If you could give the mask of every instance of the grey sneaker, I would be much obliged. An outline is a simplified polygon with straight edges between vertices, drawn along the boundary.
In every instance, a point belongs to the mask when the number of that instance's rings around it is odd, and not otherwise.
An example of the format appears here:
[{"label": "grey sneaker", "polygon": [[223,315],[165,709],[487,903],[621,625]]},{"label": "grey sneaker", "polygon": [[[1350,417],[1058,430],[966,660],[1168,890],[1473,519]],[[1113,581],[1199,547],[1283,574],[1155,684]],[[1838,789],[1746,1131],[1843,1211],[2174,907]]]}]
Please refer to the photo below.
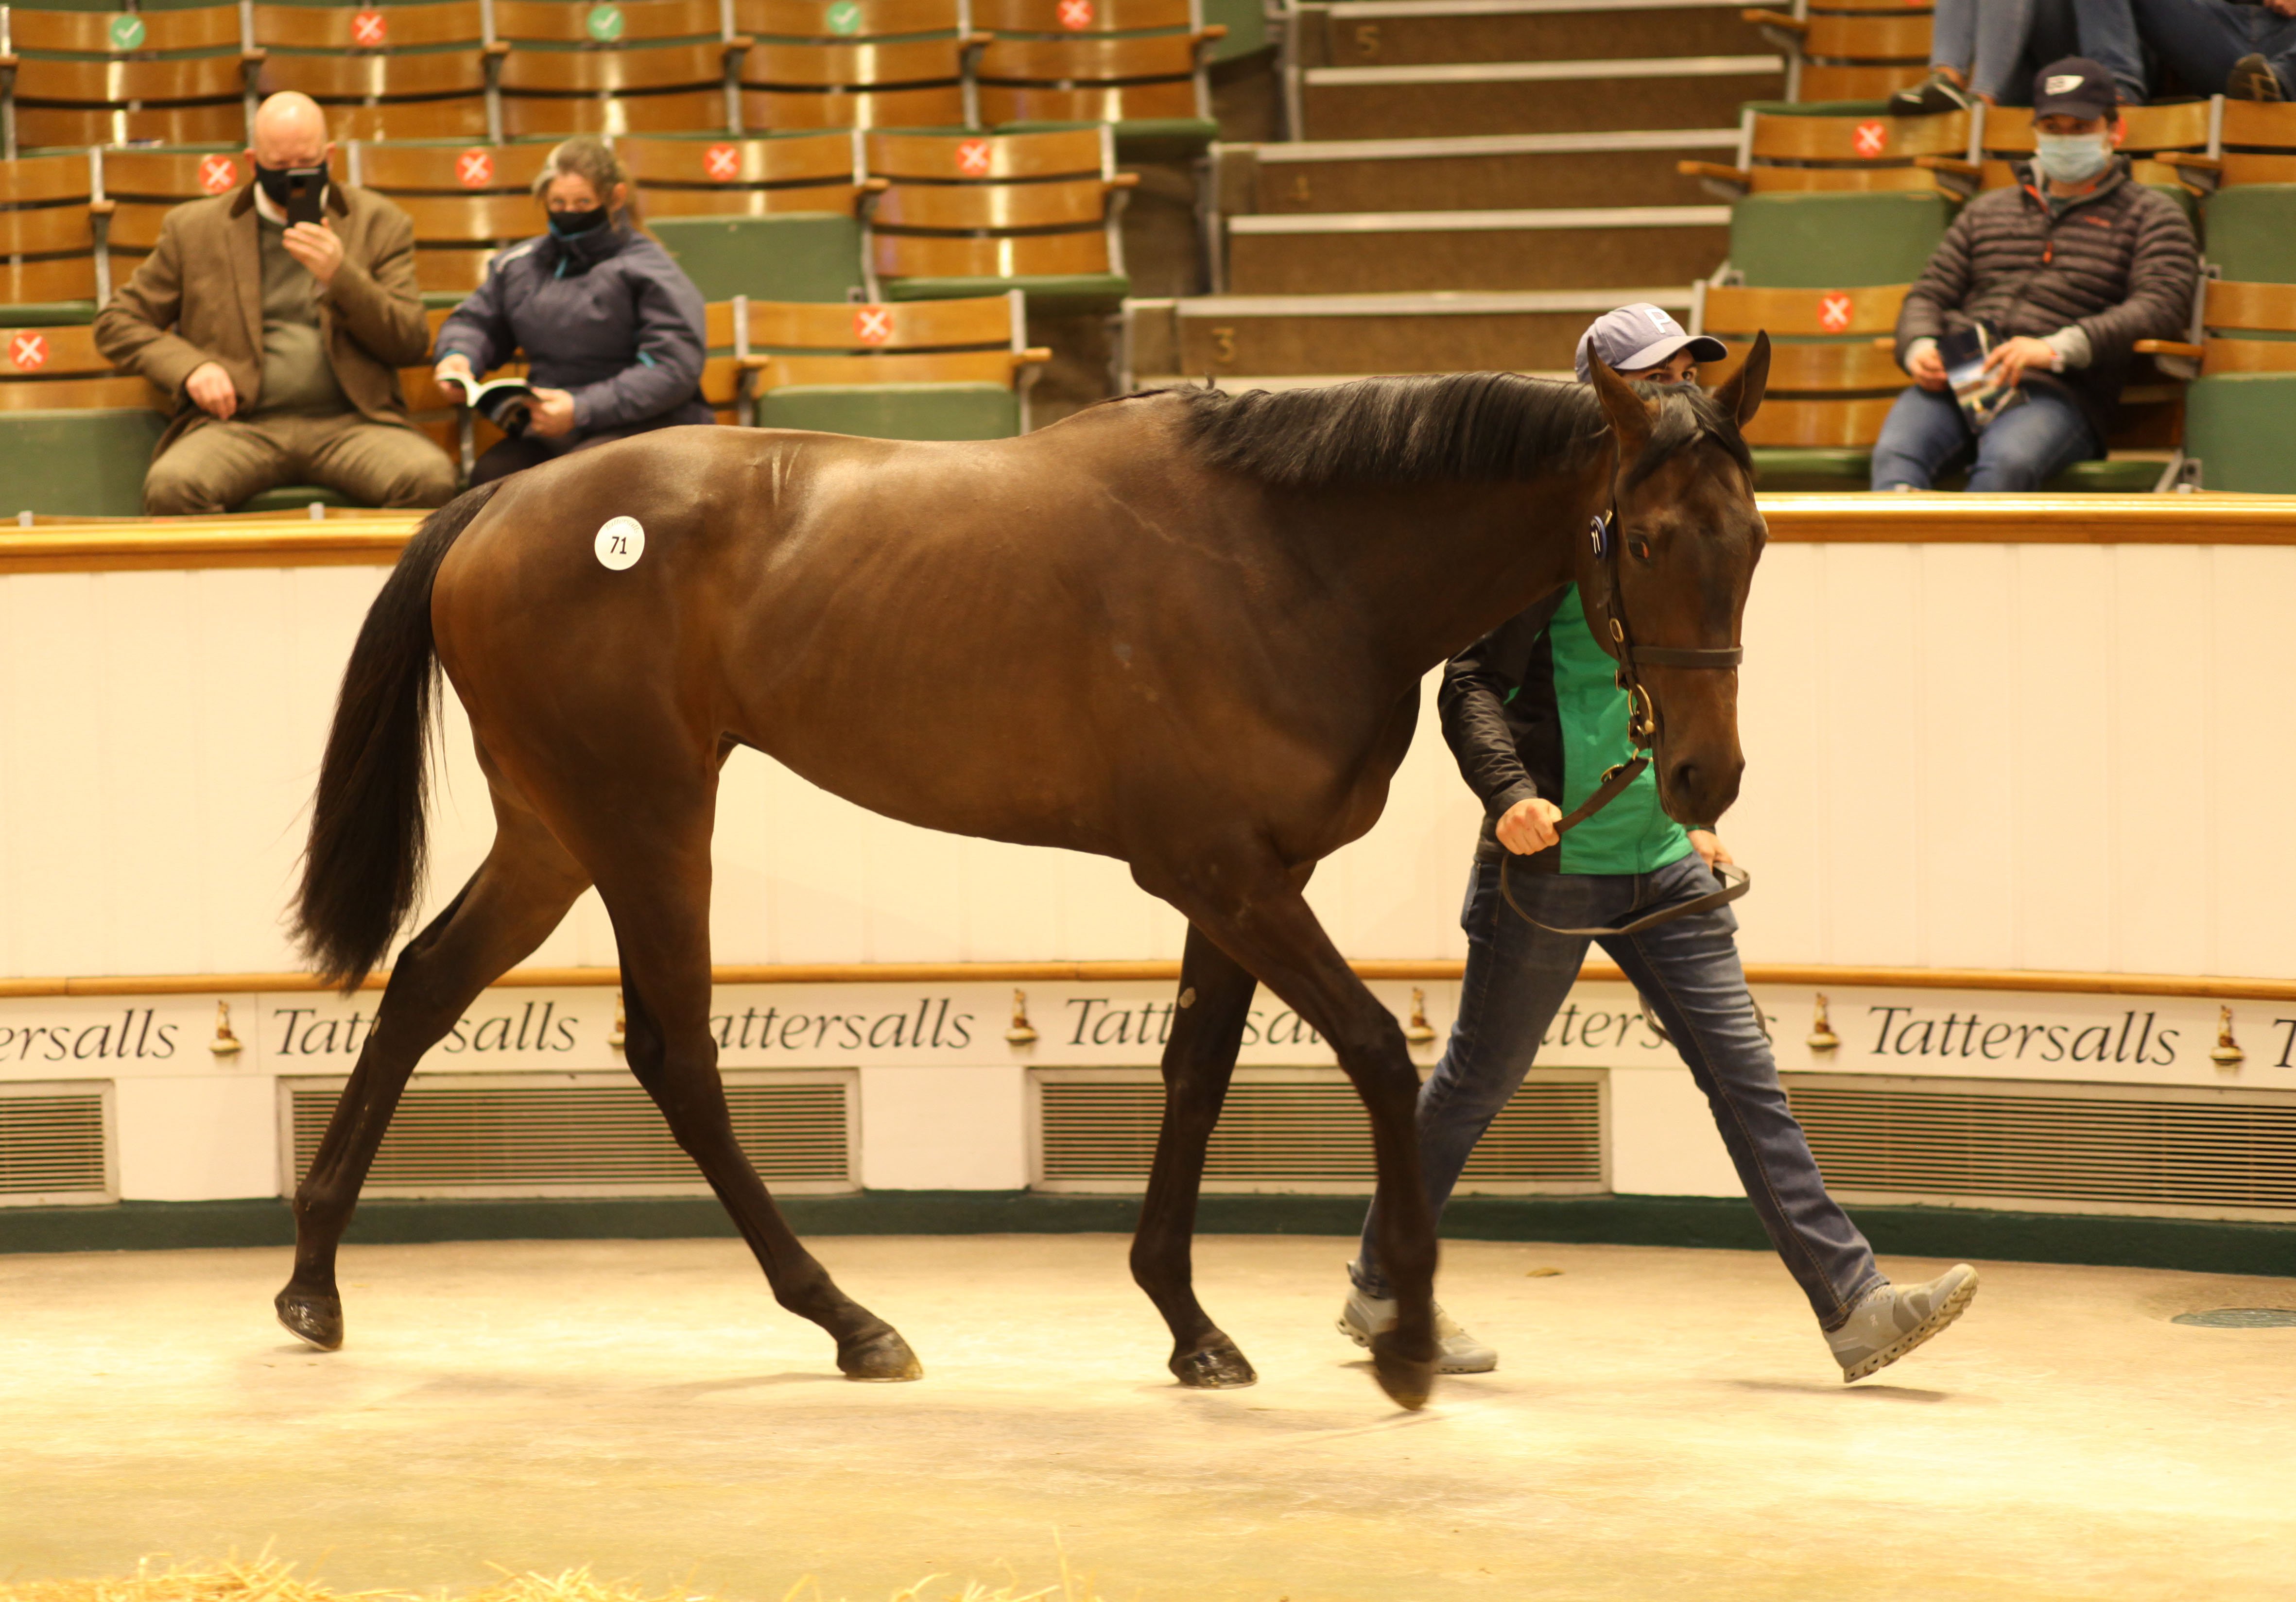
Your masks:
[{"label": "grey sneaker", "polygon": [[1825,1335],[1847,1384],[1868,1376],[1901,1358],[1946,1327],[1967,1309],[1979,1286],[1976,1269],[1965,1263],[1956,1265],[1930,1283],[1909,1286],[1885,1284],[1866,1294],[1852,1309],[1847,1323]]},{"label": "grey sneaker", "polygon": [[[1498,1359],[1496,1350],[1472,1337],[1437,1304],[1434,1309],[1438,1372],[1448,1375],[1483,1373],[1496,1369]],[[1372,1336],[1394,1326],[1398,1312],[1396,1300],[1370,1298],[1359,1288],[1352,1287],[1335,1327],[1358,1345],[1369,1349]]]}]

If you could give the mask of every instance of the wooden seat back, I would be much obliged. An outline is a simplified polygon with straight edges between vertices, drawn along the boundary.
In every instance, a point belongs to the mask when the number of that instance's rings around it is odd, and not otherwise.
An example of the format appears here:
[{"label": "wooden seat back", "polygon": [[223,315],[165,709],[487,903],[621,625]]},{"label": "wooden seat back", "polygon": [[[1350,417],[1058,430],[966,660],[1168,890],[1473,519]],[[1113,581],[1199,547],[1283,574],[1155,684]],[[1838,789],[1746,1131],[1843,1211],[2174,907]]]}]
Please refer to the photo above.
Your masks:
[{"label": "wooden seat back", "polygon": [[348,146],[354,182],[383,193],[394,195],[491,193],[527,194],[540,173],[552,147],[541,144],[451,146],[422,144],[354,141]]},{"label": "wooden seat back", "polygon": [[52,11],[11,7],[0,12],[0,54],[9,60],[9,143],[0,156],[12,157],[25,146],[125,144],[132,140],[227,141],[244,138],[250,67],[260,58],[244,34],[240,7],[226,4],[164,11]]},{"label": "wooden seat back", "polygon": [[1693,313],[1693,326],[1731,345],[1732,356],[1724,362],[1701,365],[1699,381],[1710,386],[1727,381],[1737,370],[1758,330],[1772,336],[1769,396],[1804,399],[1898,391],[1908,382],[1885,338],[1893,330],[1909,285],[1866,286],[1832,290],[1702,286]]},{"label": "wooden seat back", "polygon": [[1111,180],[1116,175],[1114,144],[1109,129],[1101,127],[988,135],[946,135],[872,132],[864,136],[866,172],[897,181],[974,183],[1092,176]]},{"label": "wooden seat back", "polygon": [[[2203,377],[2226,374],[2296,372],[2296,283],[2248,283],[2212,280],[2206,281],[2202,319],[2205,333],[2202,370]],[[2242,337],[2259,333],[2288,335],[2283,338]]]},{"label": "wooden seat back", "polygon": [[734,25],[738,34],[763,40],[825,40],[869,39],[941,34],[964,35],[973,26],[962,0],[849,0],[825,6],[814,0],[734,0]]},{"label": "wooden seat back", "polygon": [[165,410],[166,400],[156,388],[140,377],[119,375],[95,347],[92,327],[83,325],[30,328],[0,328],[0,411],[154,407]]},{"label": "wooden seat back", "polygon": [[634,136],[618,141],[616,147],[651,215],[764,215],[791,211],[852,211],[866,183],[858,136],[848,131],[710,141]]},{"label": "wooden seat back", "polygon": [[392,51],[483,44],[488,40],[484,8],[474,0],[431,0],[420,4],[395,4],[388,6],[255,4],[250,8],[250,37],[257,48],[318,51]]}]

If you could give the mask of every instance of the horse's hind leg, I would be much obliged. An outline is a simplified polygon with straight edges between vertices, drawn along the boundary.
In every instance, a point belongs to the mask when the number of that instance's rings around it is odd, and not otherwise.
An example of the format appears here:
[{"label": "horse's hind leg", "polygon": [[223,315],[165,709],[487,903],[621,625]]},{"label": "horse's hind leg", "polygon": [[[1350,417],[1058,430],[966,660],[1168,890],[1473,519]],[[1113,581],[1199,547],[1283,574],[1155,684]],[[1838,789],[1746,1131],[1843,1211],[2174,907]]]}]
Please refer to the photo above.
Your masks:
[{"label": "horse's hind leg", "polygon": [[335,1277],[336,1253],[363,1184],[410,1073],[422,1056],[446,1034],[481,990],[545,939],[587,883],[587,876],[532,814],[507,799],[496,787],[497,834],[487,859],[454,900],[399,953],[357,1063],[294,1200],[297,1243],[294,1273],[274,1303],[283,1325],[324,1351],[341,1345],[344,1322]]},{"label": "horse's hind leg", "polygon": [[1167,1097],[1153,1164],[1131,1254],[1133,1277],[1163,1315],[1175,1338],[1169,1368],[1185,1386],[1231,1389],[1253,1384],[1257,1376],[1242,1352],[1206,1314],[1193,1290],[1192,1236],[1207,1146],[1225,1099],[1257,981],[1192,924],[1185,943],[1177,1006],[1161,1065]]},{"label": "horse's hind leg", "polygon": [[660,1107],[681,1147],[693,1157],[761,1264],[779,1305],[823,1327],[836,1340],[840,1369],[854,1379],[901,1380],[922,1378],[922,1367],[898,1331],[845,1294],[792,1232],[735,1138],[717,1063],[717,1043],[709,1029],[710,963],[707,922],[710,821],[706,805],[698,817],[626,835],[611,863],[598,856],[599,888],[613,922],[621,958],[626,1010],[625,1061]]}]

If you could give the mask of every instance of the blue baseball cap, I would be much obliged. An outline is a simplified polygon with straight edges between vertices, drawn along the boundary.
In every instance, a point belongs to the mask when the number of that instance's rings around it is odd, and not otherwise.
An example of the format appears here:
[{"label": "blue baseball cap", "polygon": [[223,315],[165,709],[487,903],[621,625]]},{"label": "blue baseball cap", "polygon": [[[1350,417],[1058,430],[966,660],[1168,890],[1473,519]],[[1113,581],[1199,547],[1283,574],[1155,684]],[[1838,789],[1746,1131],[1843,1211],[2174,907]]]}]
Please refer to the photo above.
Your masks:
[{"label": "blue baseball cap", "polygon": [[1664,309],[1652,303],[1634,303],[1604,314],[1589,326],[1576,347],[1576,374],[1581,382],[1592,382],[1591,357],[1597,356],[1616,372],[1632,372],[1657,366],[1686,348],[1699,362],[1719,361],[1727,356],[1727,347],[1713,336],[1690,334]]}]

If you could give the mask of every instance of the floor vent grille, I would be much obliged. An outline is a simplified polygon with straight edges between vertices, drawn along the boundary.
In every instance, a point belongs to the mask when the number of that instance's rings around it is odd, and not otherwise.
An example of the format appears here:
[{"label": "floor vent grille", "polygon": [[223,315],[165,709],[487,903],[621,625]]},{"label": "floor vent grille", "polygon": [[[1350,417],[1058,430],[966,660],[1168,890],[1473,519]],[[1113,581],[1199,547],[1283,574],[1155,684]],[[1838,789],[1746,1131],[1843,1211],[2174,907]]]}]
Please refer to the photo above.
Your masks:
[{"label": "floor vent grille", "polygon": [[0,1086],[0,1204],[29,1205],[105,1202],[114,1199],[107,1115],[108,1083],[80,1081],[68,1086],[31,1084]]},{"label": "floor vent grille", "polygon": [[1787,1074],[1789,1096],[1830,1188],[1852,1197],[1951,1201],[2044,1210],[2286,1218],[2296,1212],[2296,1094],[2196,1088],[1922,1080]]},{"label": "floor vent grille", "polygon": [[[1352,1086],[1335,1070],[1239,1071],[1209,1146],[1204,1187],[1207,1192],[1276,1191],[1369,1194],[1375,1171],[1367,1120]],[[1036,1110],[1036,1186],[1046,1190],[1135,1193],[1145,1188],[1164,1103],[1161,1081],[1153,1070],[1045,1070],[1033,1076]],[[1603,1161],[1603,1079],[1598,1071],[1554,1071],[1535,1073],[1494,1121],[1463,1174],[1460,1194],[1599,1192],[1607,1183]]]},{"label": "floor vent grille", "polygon": [[[399,1196],[704,1195],[709,1191],[649,1097],[624,1075],[554,1075],[512,1079],[416,1080],[401,1098],[363,1194]],[[856,1189],[853,1076],[831,1072],[755,1078],[727,1075],[726,1094],[738,1141],[768,1186],[792,1194]],[[307,1172],[340,1096],[342,1081],[283,1081],[292,1185]]]}]

